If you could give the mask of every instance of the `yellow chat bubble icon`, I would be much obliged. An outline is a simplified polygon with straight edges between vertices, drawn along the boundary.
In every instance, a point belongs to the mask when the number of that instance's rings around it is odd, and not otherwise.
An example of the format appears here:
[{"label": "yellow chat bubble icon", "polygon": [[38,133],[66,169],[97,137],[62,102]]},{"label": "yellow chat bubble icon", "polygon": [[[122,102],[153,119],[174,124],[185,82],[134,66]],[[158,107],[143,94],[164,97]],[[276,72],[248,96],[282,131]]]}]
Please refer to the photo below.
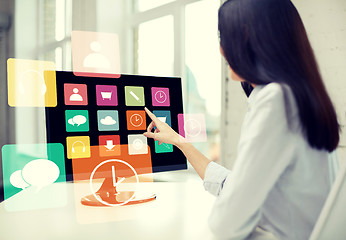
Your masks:
[{"label": "yellow chat bubble icon", "polygon": [[8,85],[8,104],[12,107],[20,106],[25,107],[56,107],[57,105],[56,78],[54,62],[10,58],[7,61]]}]

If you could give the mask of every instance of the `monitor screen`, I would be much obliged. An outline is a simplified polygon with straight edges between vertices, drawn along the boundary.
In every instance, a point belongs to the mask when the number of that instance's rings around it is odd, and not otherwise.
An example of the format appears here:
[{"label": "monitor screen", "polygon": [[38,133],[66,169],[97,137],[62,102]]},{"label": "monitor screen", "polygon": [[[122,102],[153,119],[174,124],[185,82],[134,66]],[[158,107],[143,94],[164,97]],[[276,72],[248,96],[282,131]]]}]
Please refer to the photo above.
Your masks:
[{"label": "monitor screen", "polygon": [[159,144],[152,139],[147,139],[142,135],[151,121],[144,111],[144,106],[152,111],[158,118],[171,126],[174,130],[178,132],[178,115],[183,113],[182,87],[180,78],[172,77],[161,77],[130,75],[123,75],[119,78],[88,77],[76,76],[71,72],[56,71],[57,107],[46,107],[47,143],[60,143],[64,146],[65,156],[65,166],[67,180],[73,180],[73,167],[72,160],[76,158],[82,159],[88,157],[88,146],[104,146],[105,150],[110,149],[114,150],[117,145],[128,146],[126,154],[135,158],[142,154],[146,154],[146,142],[150,152],[152,172],[160,172],[187,169],[186,157],[174,146],[167,144]]}]

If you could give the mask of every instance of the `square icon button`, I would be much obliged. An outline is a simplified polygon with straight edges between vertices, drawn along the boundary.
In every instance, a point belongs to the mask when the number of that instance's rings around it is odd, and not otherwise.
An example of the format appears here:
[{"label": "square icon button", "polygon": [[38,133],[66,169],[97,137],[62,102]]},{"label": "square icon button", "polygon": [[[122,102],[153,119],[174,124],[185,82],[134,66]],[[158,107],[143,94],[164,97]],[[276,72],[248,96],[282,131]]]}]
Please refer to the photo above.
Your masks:
[{"label": "square icon button", "polygon": [[89,120],[88,111],[86,110],[67,110],[65,111],[66,131],[69,132],[85,132],[89,131]]},{"label": "square icon button", "polygon": [[119,122],[118,111],[116,110],[99,110],[97,111],[98,123],[98,130],[101,131],[118,131],[119,129]]},{"label": "square icon button", "polygon": [[119,156],[121,153],[120,140],[120,136],[118,135],[102,135],[100,136],[99,137],[99,155],[102,156]]},{"label": "square icon button", "polygon": [[9,201],[5,201],[3,205],[7,211],[25,211],[37,209],[43,209],[61,207],[67,205],[67,189],[53,183],[66,182],[65,165],[65,157],[63,144],[58,143],[49,143],[45,144],[16,144],[4,145],[2,148],[2,163],[4,195],[5,200],[24,190],[27,198],[13,198]]},{"label": "square icon button", "polygon": [[146,128],[146,116],[145,111],[126,111],[127,119],[127,129],[130,130],[145,130]]},{"label": "square icon button", "polygon": [[117,91],[117,87],[113,85],[96,85],[96,89],[97,105],[100,106],[117,106],[118,104]]},{"label": "square icon button", "polygon": [[65,101],[65,105],[86,105],[88,104],[87,89],[87,85],[85,84],[64,84],[64,91]]},{"label": "square icon button", "polygon": [[148,154],[148,150],[147,139],[144,135],[140,134],[131,134],[133,135],[128,135],[128,149],[129,155]]},{"label": "square icon button", "polygon": [[87,136],[78,136],[74,137],[68,137],[66,138],[67,146],[67,158],[69,159],[88,158],[90,157],[90,138]]},{"label": "square icon button", "polygon": [[187,141],[192,142],[203,142],[207,141],[207,139],[205,117],[203,114],[178,114],[178,124],[179,134],[184,137],[185,137]]},{"label": "square icon button", "polygon": [[57,107],[56,77],[55,66],[54,62],[30,60],[9,58],[7,61],[7,65],[8,97],[8,104],[12,107],[20,106],[29,107]]},{"label": "square icon button", "polygon": [[162,143],[161,142],[160,146],[158,141],[155,141],[155,153],[164,153],[173,152],[173,146],[172,144]]},{"label": "square icon button", "polygon": [[76,76],[100,77],[115,78],[120,78],[120,66],[119,43],[119,38],[117,34],[107,33],[90,32],[82,31],[72,31],[71,36],[72,51],[73,71]]},{"label": "square icon button", "polygon": [[154,110],[153,113],[161,122],[165,122],[166,123],[171,127],[171,115],[170,111],[162,110]]},{"label": "square icon button", "polygon": [[170,106],[170,102],[169,89],[167,88],[163,88],[153,87],[151,88],[152,96],[152,105],[155,106]]},{"label": "square icon button", "polygon": [[125,105],[128,106],[145,106],[144,92],[144,88],[143,87],[133,86],[125,86]]}]

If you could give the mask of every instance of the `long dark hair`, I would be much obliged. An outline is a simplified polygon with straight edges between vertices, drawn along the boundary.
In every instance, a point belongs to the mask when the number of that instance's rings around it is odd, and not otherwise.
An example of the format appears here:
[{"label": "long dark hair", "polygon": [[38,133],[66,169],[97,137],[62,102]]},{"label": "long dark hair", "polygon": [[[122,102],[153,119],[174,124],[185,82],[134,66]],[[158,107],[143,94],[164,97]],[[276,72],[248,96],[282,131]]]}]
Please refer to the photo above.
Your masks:
[{"label": "long dark hair", "polygon": [[302,21],[296,9],[290,0],[228,0],[219,8],[219,25],[220,43],[227,61],[234,72],[247,81],[241,85],[248,94],[251,90],[249,83],[262,85],[274,82],[287,85],[291,88],[299,111],[299,116],[305,134],[310,145],[315,148],[333,151],[338,146],[340,129],[335,110],[323,83],[313,51],[310,44]]}]

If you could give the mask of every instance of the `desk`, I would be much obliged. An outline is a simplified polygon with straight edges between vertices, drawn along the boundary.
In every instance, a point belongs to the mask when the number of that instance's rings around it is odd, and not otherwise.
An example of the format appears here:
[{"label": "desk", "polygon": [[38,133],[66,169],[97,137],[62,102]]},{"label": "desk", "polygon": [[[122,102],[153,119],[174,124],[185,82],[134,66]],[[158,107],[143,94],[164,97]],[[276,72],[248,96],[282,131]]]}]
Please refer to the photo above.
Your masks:
[{"label": "desk", "polygon": [[[4,201],[0,205],[0,240],[31,239],[41,240],[52,239],[95,239],[102,240],[113,239],[168,240],[174,240],[215,239],[207,226],[207,219],[212,207],[215,198],[203,189],[201,180],[188,182],[165,182],[143,183],[143,189],[149,188],[157,194],[157,200],[150,202],[136,205],[116,207],[89,207],[79,204],[80,199],[75,199],[77,195],[75,190],[76,184],[85,184],[86,187],[88,183],[63,183],[66,187],[68,198],[67,204],[64,207],[17,212],[8,212],[4,207]],[[266,233],[257,231],[252,238],[257,240],[272,239]],[[83,219],[87,221],[88,216],[97,216],[99,223],[82,224],[78,222]],[[25,193],[23,191],[12,197],[25,198]],[[115,216],[119,217],[109,221],[102,221],[102,219],[107,219]],[[13,200],[11,198],[5,201]],[[125,216],[126,219],[121,219]]]}]

